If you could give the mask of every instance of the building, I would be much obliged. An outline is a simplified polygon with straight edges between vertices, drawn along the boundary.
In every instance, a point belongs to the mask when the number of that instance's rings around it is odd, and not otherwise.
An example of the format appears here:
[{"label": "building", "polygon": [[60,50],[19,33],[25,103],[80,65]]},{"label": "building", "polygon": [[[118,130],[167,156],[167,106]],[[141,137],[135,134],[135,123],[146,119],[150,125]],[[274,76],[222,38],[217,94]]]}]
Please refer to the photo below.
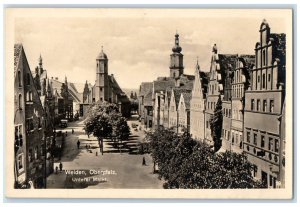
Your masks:
[{"label": "building", "polygon": [[[224,150],[233,151],[238,153],[242,152],[243,133],[244,115],[243,117],[244,111],[245,99],[245,92],[248,88],[251,82],[250,75],[250,71],[254,64],[255,56],[253,55],[241,55],[236,58],[234,66],[235,66],[231,72],[231,97],[227,102],[223,101],[224,106],[226,104],[229,106],[223,108],[223,121],[224,123],[222,131],[222,147]],[[228,113],[231,111],[231,114]],[[231,117],[228,116],[231,115]]]},{"label": "building", "polygon": [[276,187],[277,183],[280,179],[280,160],[283,144],[281,130],[281,126],[284,125],[284,119],[282,119],[282,114],[285,97],[285,75],[286,71],[285,58],[286,51],[285,50],[286,34],[274,34],[270,32],[269,24],[264,20],[260,26],[260,40],[255,46],[255,65],[251,71],[251,86],[245,93],[244,133],[243,150],[247,155],[249,161],[255,165],[254,176],[261,180],[267,187],[271,188]]},{"label": "building", "polygon": [[179,100],[178,107],[178,131],[179,133],[183,133],[186,130],[189,134],[190,132],[190,103],[192,95],[190,90],[187,92],[182,92]]},{"label": "building", "polygon": [[193,85],[191,101],[190,106],[190,132],[192,137],[198,140],[204,140],[205,134],[205,113],[206,99],[208,80],[209,74],[200,71],[200,67],[197,60],[197,62],[195,70],[195,80]]},{"label": "building", "polygon": [[15,171],[15,188],[24,188],[28,187],[29,183],[32,183],[33,187],[37,188],[41,188],[45,187],[46,181],[46,156],[47,158],[46,149],[46,141],[45,136],[48,136],[45,132],[45,116],[43,106],[39,96],[39,90],[35,89],[34,79],[31,72],[22,44],[14,44],[14,76],[15,80],[14,91],[14,115],[15,137]]},{"label": "building", "polygon": [[146,117],[145,108],[145,98],[150,92],[151,90],[151,95],[152,97],[152,93],[153,83],[151,82],[142,82],[139,88],[138,103],[138,110],[139,118],[141,122],[142,125],[146,125],[146,124],[145,115]]},{"label": "building", "polygon": [[[108,60],[107,55],[103,51],[103,47],[96,59],[96,77],[95,84],[91,88],[88,94],[86,89],[84,94],[85,98],[89,96],[89,99],[85,99],[85,102],[80,103],[80,112],[88,111],[83,109],[83,107],[86,107],[87,103],[90,104],[97,102],[104,102],[114,103],[118,105],[120,111],[124,117],[129,117],[131,109],[130,106],[130,101],[126,94],[122,90],[115,79],[113,74],[108,75]],[[80,114],[84,116],[84,113]]]},{"label": "building", "polygon": [[228,119],[223,120],[223,129],[224,129],[230,132],[231,112],[231,106],[230,102],[231,94],[231,80],[230,82],[231,75],[231,71],[234,67],[234,61],[237,55],[224,54],[218,54],[216,43],[213,47],[212,52],[210,75],[209,79],[206,99],[205,114],[205,134],[204,141],[210,145],[213,145],[213,139],[211,134],[210,121],[214,113],[215,108],[219,98],[221,98],[222,102],[222,107],[227,113]]}]

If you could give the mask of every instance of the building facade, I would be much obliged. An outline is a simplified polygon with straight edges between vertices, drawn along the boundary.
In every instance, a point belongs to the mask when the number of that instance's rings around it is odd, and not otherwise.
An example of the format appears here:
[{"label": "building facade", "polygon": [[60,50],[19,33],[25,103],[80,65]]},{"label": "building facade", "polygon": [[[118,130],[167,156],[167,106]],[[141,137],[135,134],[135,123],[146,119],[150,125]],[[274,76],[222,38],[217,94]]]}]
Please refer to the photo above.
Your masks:
[{"label": "building facade", "polygon": [[195,80],[193,85],[191,101],[190,106],[190,132],[192,137],[198,140],[204,140],[205,134],[205,113],[206,98],[208,79],[208,74],[200,71],[200,67],[197,60],[197,62],[195,72]]},{"label": "building facade", "polygon": [[15,101],[14,105],[15,145],[15,163],[14,167],[15,177],[15,188],[26,188],[30,185],[36,188],[44,188],[46,181],[46,149],[44,109],[40,99],[38,91],[35,87],[34,81],[25,53],[23,46],[20,44],[15,44],[14,49],[14,68],[15,84],[14,91]]},{"label": "building facade", "polygon": [[245,92],[244,136],[243,149],[247,154],[249,161],[255,165],[254,176],[261,180],[265,185],[265,187],[276,188],[277,182],[280,178],[279,163],[280,154],[282,146],[281,127],[284,121],[281,117],[285,95],[285,34],[273,34],[270,32],[270,28],[267,22],[263,21],[260,27],[260,40],[255,47],[255,65],[251,71],[251,76],[252,76],[250,89]]}]

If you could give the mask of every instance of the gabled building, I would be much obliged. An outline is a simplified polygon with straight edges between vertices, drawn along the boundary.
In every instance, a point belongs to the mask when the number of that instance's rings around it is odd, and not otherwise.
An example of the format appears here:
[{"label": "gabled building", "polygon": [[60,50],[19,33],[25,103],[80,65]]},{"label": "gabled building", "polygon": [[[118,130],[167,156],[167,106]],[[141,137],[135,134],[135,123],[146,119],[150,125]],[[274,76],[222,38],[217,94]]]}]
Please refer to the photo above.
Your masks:
[{"label": "gabled building", "polygon": [[286,57],[286,34],[272,34],[269,25],[265,20],[261,23],[259,32],[260,36],[259,42],[255,46],[255,65],[251,71],[251,86],[245,93],[244,135],[243,148],[248,157],[248,160],[255,165],[254,176],[261,180],[266,185],[264,187],[275,188],[280,178],[280,158],[283,151],[282,141],[281,126],[284,124],[285,120],[281,118],[285,99],[285,82],[286,65],[285,61]]},{"label": "gabled building", "polygon": [[245,92],[250,85],[251,81],[250,72],[254,64],[255,56],[253,55],[240,55],[236,60],[235,67],[232,71],[231,88],[231,107],[232,111],[231,118],[228,117],[228,109],[227,112],[225,107],[223,110],[223,120],[230,121],[230,130],[228,130],[228,126],[223,128],[222,135],[222,148],[229,151],[233,151],[239,153],[243,151],[242,147],[243,137],[244,112],[245,100]]},{"label": "gabled building", "polygon": [[26,188],[31,181],[36,189],[45,187],[46,173],[46,155],[45,122],[45,116],[43,106],[40,99],[38,90],[35,87],[34,81],[22,44],[15,44],[14,47],[14,93],[14,115],[15,137],[15,148],[14,146],[15,160],[14,170],[15,176],[15,188]]},{"label": "gabled building", "polygon": [[222,102],[222,106],[228,113],[228,120],[223,121],[223,127],[230,131],[231,103],[230,105],[231,91],[231,80],[230,82],[231,75],[231,71],[234,67],[234,59],[238,56],[236,55],[222,54],[218,54],[217,47],[215,43],[212,50],[212,56],[211,60],[210,75],[208,85],[208,90],[206,98],[205,122],[205,140],[209,145],[213,145],[213,141],[211,133],[210,125],[210,121],[213,115],[218,99],[221,98]]},{"label": "gabled building", "polygon": [[[180,132],[179,129],[179,114],[178,112],[179,108],[179,104],[182,92],[183,93],[191,93],[191,91],[190,89],[180,88],[173,88],[171,92],[170,104],[169,109],[169,128],[171,128],[175,130],[178,134]],[[186,118],[184,118],[187,113],[186,110],[185,112],[181,111],[185,114],[182,114],[181,118],[184,119]],[[186,123],[187,126],[187,120],[185,123]],[[186,96],[186,100],[188,99]],[[188,108],[190,107],[188,106],[187,106]],[[183,101],[184,102],[184,98]],[[186,103],[182,103],[184,104]],[[186,109],[182,109],[184,110]]]},{"label": "gabled building", "polygon": [[209,74],[207,73],[201,72],[200,67],[197,60],[197,62],[195,70],[195,80],[193,85],[191,101],[190,106],[190,132],[192,137],[198,140],[204,140],[205,134],[205,110],[206,100],[207,90],[208,80]]},{"label": "gabled building", "polygon": [[169,128],[169,116],[170,108],[170,104],[172,89],[166,89],[165,93],[164,94],[164,104],[163,108],[164,106],[163,113],[163,127],[165,128]]},{"label": "gabled building", "polygon": [[151,90],[151,95],[152,97],[152,93],[153,83],[151,82],[142,82],[139,89],[138,102],[138,110],[139,118],[141,122],[141,124],[145,126],[147,122],[145,118],[146,117],[145,106],[145,98],[149,93]]},{"label": "gabled building", "polygon": [[178,131],[179,133],[183,133],[185,129],[188,133],[190,133],[190,103],[192,95],[190,90],[189,92],[182,92],[180,98],[178,106]]}]

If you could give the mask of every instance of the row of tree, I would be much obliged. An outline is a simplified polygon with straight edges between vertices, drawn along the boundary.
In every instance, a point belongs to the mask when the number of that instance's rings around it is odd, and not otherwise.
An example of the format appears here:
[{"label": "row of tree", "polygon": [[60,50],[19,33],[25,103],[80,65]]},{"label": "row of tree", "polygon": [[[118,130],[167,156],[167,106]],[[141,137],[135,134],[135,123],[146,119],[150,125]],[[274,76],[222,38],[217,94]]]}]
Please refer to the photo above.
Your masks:
[{"label": "row of tree", "polygon": [[127,123],[126,118],[122,117],[122,115],[119,111],[119,107],[115,104],[104,102],[98,102],[92,105],[91,105],[88,111],[86,118],[84,122],[85,126],[85,130],[88,135],[92,134],[99,139],[98,140],[100,148],[100,151],[103,155],[103,138],[110,138],[116,143],[123,140],[128,138],[130,134],[130,129]]},{"label": "row of tree", "polygon": [[253,179],[252,175],[253,165],[248,162],[246,155],[229,152],[220,152],[216,153],[212,148],[205,143],[197,141],[191,138],[191,136],[186,132],[181,135],[179,135],[171,129],[165,129],[161,128],[153,132],[147,134],[147,139],[150,139],[151,154],[154,161],[154,165],[158,165],[158,169],[159,177],[165,180],[164,187],[171,189],[175,188],[198,189],[213,189],[236,188],[259,188],[263,187],[262,183]]}]

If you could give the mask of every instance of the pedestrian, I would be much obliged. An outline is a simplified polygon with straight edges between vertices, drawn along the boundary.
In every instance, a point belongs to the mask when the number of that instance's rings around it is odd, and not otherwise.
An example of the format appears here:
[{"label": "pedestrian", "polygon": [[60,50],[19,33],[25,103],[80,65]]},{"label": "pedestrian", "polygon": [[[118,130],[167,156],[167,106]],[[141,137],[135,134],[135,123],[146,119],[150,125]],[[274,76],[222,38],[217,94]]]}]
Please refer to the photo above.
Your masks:
[{"label": "pedestrian", "polygon": [[67,138],[67,131],[65,133]]},{"label": "pedestrian", "polygon": [[78,139],[77,144],[78,150],[80,147],[80,141]]},{"label": "pedestrian", "polygon": [[58,174],[58,166],[56,166],[55,171],[56,169],[56,174]]},{"label": "pedestrian", "polygon": [[72,129],[72,134],[74,134],[74,129]]},{"label": "pedestrian", "polygon": [[142,165],[145,166],[146,166],[146,161],[144,156],[143,159]]},{"label": "pedestrian", "polygon": [[61,161],[59,165],[60,171],[62,171],[63,167],[63,165]]}]

